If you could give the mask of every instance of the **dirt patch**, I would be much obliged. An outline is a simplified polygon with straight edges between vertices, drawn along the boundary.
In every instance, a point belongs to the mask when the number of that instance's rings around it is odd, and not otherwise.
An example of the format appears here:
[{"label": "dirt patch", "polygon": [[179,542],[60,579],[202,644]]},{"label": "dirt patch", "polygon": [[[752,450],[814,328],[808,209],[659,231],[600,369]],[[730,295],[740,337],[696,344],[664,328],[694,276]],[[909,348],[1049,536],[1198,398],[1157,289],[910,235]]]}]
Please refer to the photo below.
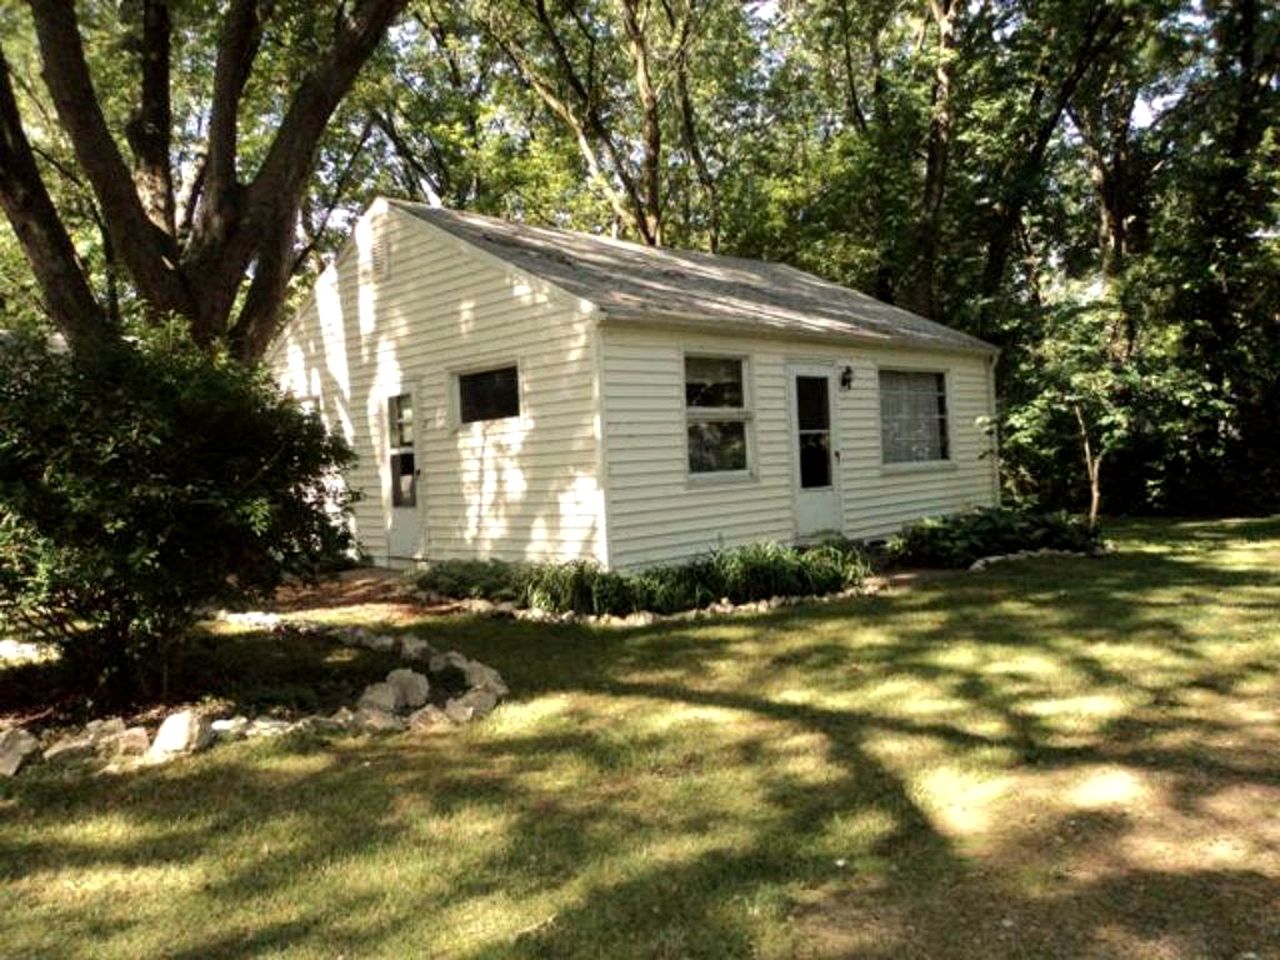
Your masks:
[{"label": "dirt patch", "polygon": [[344,621],[401,625],[429,616],[460,612],[462,606],[453,602],[423,603],[400,572],[376,567],[361,567],[346,571],[313,584],[291,584],[279,588],[264,609],[302,619],[313,619],[323,622],[339,618]]}]

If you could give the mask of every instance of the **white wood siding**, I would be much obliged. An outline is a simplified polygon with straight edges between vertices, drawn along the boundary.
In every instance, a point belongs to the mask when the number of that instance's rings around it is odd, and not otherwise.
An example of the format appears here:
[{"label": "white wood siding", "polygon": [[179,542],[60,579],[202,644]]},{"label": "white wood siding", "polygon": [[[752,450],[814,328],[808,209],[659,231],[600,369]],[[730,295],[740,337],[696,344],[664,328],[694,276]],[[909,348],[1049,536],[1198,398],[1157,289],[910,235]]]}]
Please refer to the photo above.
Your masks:
[{"label": "white wood siding", "polygon": [[[358,222],[352,242],[318,281],[314,292],[273,349],[272,362],[280,381],[300,397],[318,399],[329,426],[342,432],[360,457],[348,480],[365,495],[355,508],[355,532],[364,549],[378,562],[386,560],[391,520],[387,398],[402,393],[414,393],[419,515],[425,530],[424,553],[427,558],[573,559],[586,557],[606,562],[603,503],[598,477],[597,361],[590,307],[527,277],[381,200]],[[506,420],[457,425],[455,374],[513,364],[519,364],[522,416]],[[379,276],[372,265],[376,237],[385,241],[389,268]]]},{"label": "white wood siding", "polygon": [[[975,355],[875,349],[859,346],[791,343],[772,338],[719,337],[669,329],[610,326],[601,327],[610,560],[617,567],[633,567],[690,557],[714,548],[765,540],[790,541],[794,536],[795,451],[788,387],[787,365],[815,363],[854,367],[853,387],[832,396],[844,533],[855,538],[881,538],[916,518],[995,502],[996,463],[990,438],[979,428],[978,419],[991,415],[987,359]],[[752,479],[720,481],[708,475],[688,475],[683,360],[686,352],[746,357],[752,423],[749,427]],[[940,465],[883,466],[880,446],[878,369],[934,370],[947,373],[951,459]]]}]

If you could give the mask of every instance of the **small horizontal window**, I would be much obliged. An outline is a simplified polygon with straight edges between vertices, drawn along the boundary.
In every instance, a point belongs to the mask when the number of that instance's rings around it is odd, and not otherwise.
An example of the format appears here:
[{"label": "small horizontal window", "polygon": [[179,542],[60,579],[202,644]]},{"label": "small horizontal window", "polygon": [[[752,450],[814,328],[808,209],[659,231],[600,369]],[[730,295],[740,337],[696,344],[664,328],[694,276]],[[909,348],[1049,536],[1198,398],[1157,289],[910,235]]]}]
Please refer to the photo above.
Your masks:
[{"label": "small horizontal window", "polygon": [[946,379],[943,373],[928,372],[882,371],[879,377],[883,463],[891,464],[944,461],[949,459],[947,416]]},{"label": "small horizontal window", "polygon": [[518,367],[512,366],[458,376],[459,402],[459,418],[462,423],[467,423],[516,417],[520,415]]}]

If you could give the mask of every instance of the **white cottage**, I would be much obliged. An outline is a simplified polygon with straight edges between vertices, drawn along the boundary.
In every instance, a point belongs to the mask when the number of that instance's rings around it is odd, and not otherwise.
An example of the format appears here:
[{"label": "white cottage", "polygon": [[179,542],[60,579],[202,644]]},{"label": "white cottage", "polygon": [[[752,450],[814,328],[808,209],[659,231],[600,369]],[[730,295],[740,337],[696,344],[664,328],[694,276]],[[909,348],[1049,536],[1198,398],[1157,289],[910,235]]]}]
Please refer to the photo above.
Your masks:
[{"label": "white cottage", "polygon": [[379,198],[359,220],[349,241],[273,347],[271,362],[283,385],[318,408],[360,455],[349,482],[363,493],[353,519],[360,544],[379,563],[465,558],[564,560],[586,558],[614,568],[634,568],[755,541],[805,542],[836,534],[857,538],[884,537],[912,519],[995,502],[998,460],[984,421],[993,415],[995,348],[982,341],[790,267],[747,259],[663,249]]}]

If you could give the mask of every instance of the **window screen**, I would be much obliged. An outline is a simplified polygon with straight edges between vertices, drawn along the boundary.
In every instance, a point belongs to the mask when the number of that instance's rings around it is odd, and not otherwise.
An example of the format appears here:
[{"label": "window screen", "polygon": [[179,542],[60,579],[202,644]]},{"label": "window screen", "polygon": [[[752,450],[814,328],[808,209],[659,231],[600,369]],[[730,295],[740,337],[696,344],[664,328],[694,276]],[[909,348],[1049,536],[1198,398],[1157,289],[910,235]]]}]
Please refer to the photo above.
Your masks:
[{"label": "window screen", "polygon": [[946,379],[943,373],[928,372],[882,371],[879,376],[883,459],[885,464],[941,461],[949,459],[947,417]]}]

